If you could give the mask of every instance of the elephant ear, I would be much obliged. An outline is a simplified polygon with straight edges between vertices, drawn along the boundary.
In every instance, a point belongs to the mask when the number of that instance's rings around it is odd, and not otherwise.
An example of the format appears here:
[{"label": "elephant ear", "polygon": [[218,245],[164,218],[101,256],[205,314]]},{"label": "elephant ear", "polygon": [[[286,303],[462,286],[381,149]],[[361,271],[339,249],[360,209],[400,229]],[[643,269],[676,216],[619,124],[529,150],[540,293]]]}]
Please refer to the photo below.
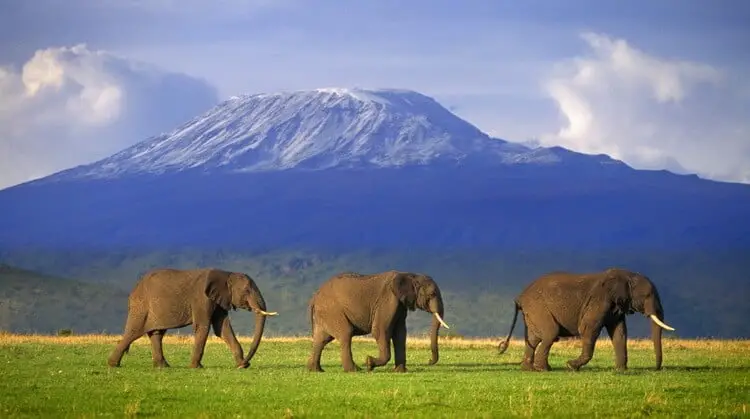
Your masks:
[{"label": "elephant ear", "polygon": [[229,310],[231,307],[231,302],[232,300],[229,281],[229,275],[226,274],[219,271],[210,271],[206,278],[205,289],[205,293],[208,298],[225,310]]},{"label": "elephant ear", "polygon": [[619,269],[608,269],[592,288],[586,303],[589,308],[583,311],[594,310],[608,310],[617,315],[626,314],[630,313],[630,303],[631,299],[630,284],[630,279],[627,272]]},{"label": "elephant ear", "polygon": [[413,277],[402,273],[397,273],[394,277],[391,286],[393,292],[400,302],[407,306],[408,310],[414,311],[417,297],[414,284]]}]

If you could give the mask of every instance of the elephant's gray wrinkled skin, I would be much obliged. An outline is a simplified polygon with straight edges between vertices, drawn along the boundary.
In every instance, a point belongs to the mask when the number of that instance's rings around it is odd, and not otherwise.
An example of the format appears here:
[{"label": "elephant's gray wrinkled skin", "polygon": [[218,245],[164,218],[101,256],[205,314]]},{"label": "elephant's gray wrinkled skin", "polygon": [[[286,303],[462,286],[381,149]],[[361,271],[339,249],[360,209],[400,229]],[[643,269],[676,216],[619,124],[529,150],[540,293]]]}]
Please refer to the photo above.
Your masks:
[{"label": "elephant's gray wrinkled skin", "polygon": [[352,337],[371,333],[379,345],[379,357],[366,357],[366,366],[368,371],[388,363],[391,356],[391,341],[394,347],[395,371],[406,372],[406,319],[408,311],[418,309],[434,314],[431,330],[431,343],[432,357],[429,365],[437,363],[439,357],[437,344],[438,330],[441,324],[447,327],[442,319],[444,311],[440,289],[433,279],[426,275],[407,272],[389,271],[369,275],[347,272],[333,276],[321,285],[310,300],[309,307],[313,342],[312,353],[307,366],[310,371],[322,372],[320,360],[323,347],[334,339],[338,339],[341,346],[341,361],[345,371],[352,372],[360,369],[353,361],[351,349]]},{"label": "elephant's gray wrinkled skin", "polygon": [[[131,343],[145,334],[149,336],[152,346],[152,358],[155,367],[168,367],[162,348],[162,340],[167,329],[179,328],[192,324],[196,336],[190,365],[193,368],[202,368],[201,362],[206,341],[211,327],[216,335],[222,338],[230,348],[238,368],[247,368],[256,352],[264,330],[266,316],[277,314],[266,312],[265,301],[255,282],[246,274],[213,269],[178,270],[174,269],[156,269],[145,274],[130,293],[128,303],[128,314],[123,337],[108,358],[108,366],[119,367],[123,354],[127,352]],[[246,357],[234,333],[228,317],[228,310],[241,308],[255,312],[256,318],[253,341]]]},{"label": "elephant's gray wrinkled skin", "polygon": [[564,272],[553,272],[542,276],[527,286],[515,300],[515,312],[510,331],[505,341],[499,345],[499,352],[503,353],[507,348],[519,311],[523,312],[525,327],[525,352],[521,369],[543,371],[549,370],[548,358],[551,345],[562,337],[580,336],[582,343],[582,352],[579,357],[567,362],[569,368],[576,371],[592,359],[596,340],[602,328],[606,328],[614,347],[616,358],[616,369],[627,370],[627,330],[625,318],[627,314],[640,313],[651,319],[651,332],[656,358],[656,370],[662,369],[662,329],[675,330],[664,323],[664,311],[656,288],[649,278],[641,274],[621,269],[612,268],[602,272],[579,274]]}]

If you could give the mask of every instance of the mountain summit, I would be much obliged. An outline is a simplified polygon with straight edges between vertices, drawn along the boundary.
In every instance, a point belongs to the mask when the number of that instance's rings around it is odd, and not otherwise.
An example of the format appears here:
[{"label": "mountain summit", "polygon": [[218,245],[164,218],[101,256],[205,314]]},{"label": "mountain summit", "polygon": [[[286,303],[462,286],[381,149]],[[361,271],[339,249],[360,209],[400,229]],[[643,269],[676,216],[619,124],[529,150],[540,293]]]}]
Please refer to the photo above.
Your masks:
[{"label": "mountain summit", "polygon": [[535,149],[493,138],[450,112],[432,98],[413,91],[392,89],[367,90],[363,89],[324,88],[321,89],[235,96],[172,131],[148,139],[103,160],[68,171],[65,176],[102,178],[131,174],[176,172],[191,169],[215,172],[254,172],[290,169],[313,169],[365,167],[396,167],[431,164],[441,162],[460,164],[468,159],[501,163],[558,162],[561,154],[552,149]]}]

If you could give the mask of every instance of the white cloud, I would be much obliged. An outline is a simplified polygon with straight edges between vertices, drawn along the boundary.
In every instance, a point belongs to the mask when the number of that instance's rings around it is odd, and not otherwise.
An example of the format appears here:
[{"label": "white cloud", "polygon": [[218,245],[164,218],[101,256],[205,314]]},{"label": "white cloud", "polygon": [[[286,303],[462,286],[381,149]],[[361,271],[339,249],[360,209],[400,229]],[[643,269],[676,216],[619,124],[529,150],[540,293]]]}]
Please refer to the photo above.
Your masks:
[{"label": "white cloud", "polygon": [[678,172],[689,171],[709,178],[750,183],[750,150],[748,98],[739,93],[748,88],[721,69],[708,65],[689,61],[656,57],[639,50],[625,41],[598,34],[584,33],[582,38],[590,49],[590,54],[560,64],[544,86],[548,94],[555,100],[564,119],[563,126],[556,133],[540,136],[543,145],[559,145],[586,153],[605,153],[622,160],[634,167],[644,169],[666,169]]},{"label": "white cloud", "polygon": [[141,63],[135,62],[101,51],[91,51],[85,44],[71,47],[53,48],[36,51],[33,57],[18,70],[8,67],[0,67],[0,188],[37,178],[66,168],[101,158],[146,138],[172,128],[206,110],[217,102],[216,90],[204,81],[181,74],[169,73]]}]

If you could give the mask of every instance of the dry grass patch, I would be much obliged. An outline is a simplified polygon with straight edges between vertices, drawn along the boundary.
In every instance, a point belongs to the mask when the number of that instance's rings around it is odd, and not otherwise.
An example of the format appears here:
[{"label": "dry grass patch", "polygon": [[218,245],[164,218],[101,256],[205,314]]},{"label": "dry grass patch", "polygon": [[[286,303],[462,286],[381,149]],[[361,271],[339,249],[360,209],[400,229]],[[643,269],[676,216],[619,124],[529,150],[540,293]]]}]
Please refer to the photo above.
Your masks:
[{"label": "dry grass patch", "polygon": [[[0,334],[0,345],[10,345],[28,343],[55,344],[116,344],[122,336],[112,335],[97,334],[64,336],[23,334],[5,334]],[[720,340],[698,339],[663,339],[663,349],[685,350],[692,349],[732,352],[750,353],[750,339],[730,339]],[[504,338],[451,338],[440,337],[440,346],[446,348],[495,348]],[[311,341],[310,336],[269,336],[263,338],[263,342],[294,343]],[[193,334],[167,334],[164,339],[164,343],[193,343]],[[650,339],[644,338],[628,339],[628,347],[632,349],[652,349],[652,343]],[[408,338],[409,347],[422,348],[428,348],[431,340],[426,336],[414,336]],[[562,349],[580,348],[580,341],[576,339],[566,339],[555,343],[555,347]],[[612,347],[609,338],[603,337],[597,341],[597,348],[603,348]],[[520,339],[511,339],[509,347],[523,348],[524,342]],[[352,339],[356,342],[373,342],[373,338],[369,336],[359,336]],[[208,344],[225,344],[221,339],[212,335],[208,340]],[[237,336],[243,345],[251,343],[252,336]],[[148,339],[142,338],[134,342],[134,345],[150,345]]]}]

